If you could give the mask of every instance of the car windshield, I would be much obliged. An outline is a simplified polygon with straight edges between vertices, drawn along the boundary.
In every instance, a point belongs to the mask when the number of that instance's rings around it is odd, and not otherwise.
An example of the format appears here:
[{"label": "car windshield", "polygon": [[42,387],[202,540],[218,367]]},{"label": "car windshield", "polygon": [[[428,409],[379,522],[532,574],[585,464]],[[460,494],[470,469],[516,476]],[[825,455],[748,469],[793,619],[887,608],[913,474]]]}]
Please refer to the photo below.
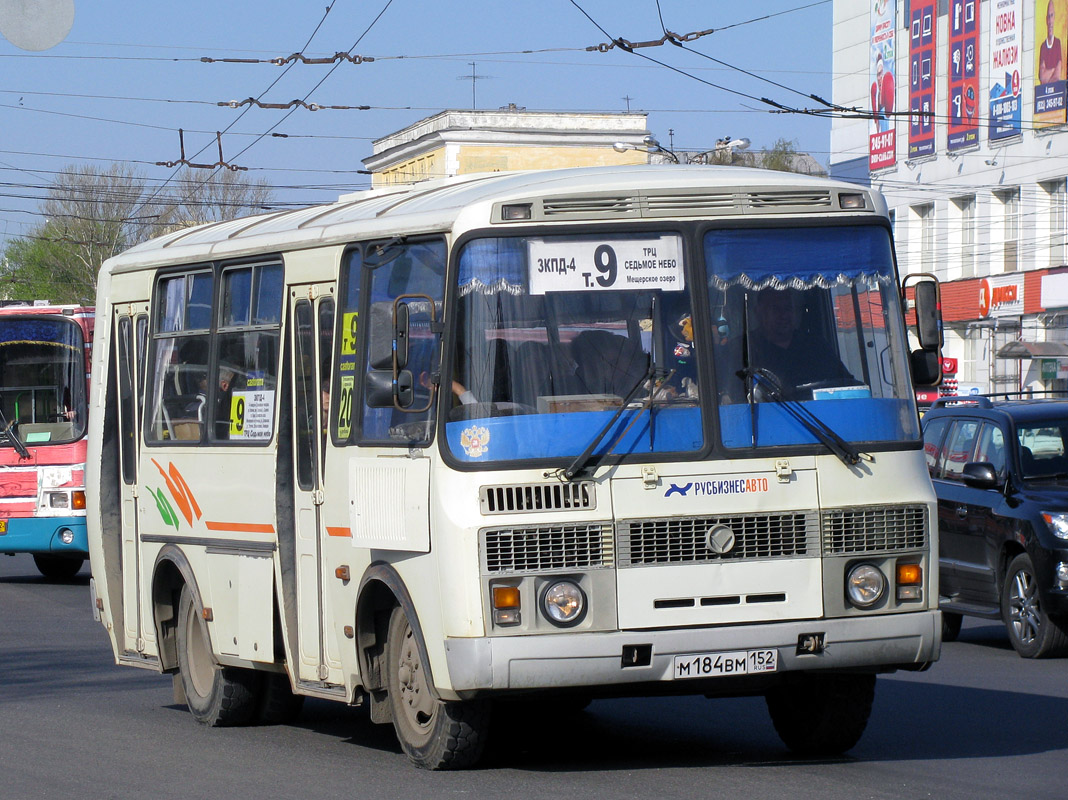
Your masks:
[{"label": "car windshield", "polygon": [[1022,478],[1035,480],[1061,478],[1068,478],[1068,460],[1065,443],[1068,438],[1068,421],[1058,420],[1051,420],[1042,422],[1032,422],[1026,426],[1017,426],[1021,472]]}]

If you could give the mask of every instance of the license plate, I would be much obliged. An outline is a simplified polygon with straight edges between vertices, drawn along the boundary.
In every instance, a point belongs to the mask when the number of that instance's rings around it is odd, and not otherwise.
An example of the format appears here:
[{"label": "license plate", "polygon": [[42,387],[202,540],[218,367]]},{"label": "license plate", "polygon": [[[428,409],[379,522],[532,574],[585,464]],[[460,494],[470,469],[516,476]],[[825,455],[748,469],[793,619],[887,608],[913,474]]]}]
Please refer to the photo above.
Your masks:
[{"label": "license plate", "polygon": [[7,526],[8,522],[6,518],[2,518],[4,519],[0,519],[0,535],[7,534]]},{"label": "license plate", "polygon": [[704,653],[675,656],[673,664],[673,679],[683,679],[764,673],[777,671],[777,649],[760,649],[739,651]]}]

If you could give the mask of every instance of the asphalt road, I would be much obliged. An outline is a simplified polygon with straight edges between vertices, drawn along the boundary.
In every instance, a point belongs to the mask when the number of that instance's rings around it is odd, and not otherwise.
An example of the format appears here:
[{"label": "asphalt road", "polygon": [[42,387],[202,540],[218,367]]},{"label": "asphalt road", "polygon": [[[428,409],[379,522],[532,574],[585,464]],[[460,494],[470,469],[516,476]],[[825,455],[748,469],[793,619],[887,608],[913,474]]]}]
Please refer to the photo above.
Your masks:
[{"label": "asphalt road", "polygon": [[297,723],[286,726],[210,729],[198,725],[181,705],[173,704],[170,677],[114,665],[104,630],[91,618],[87,566],[72,584],[50,584],[38,575],[29,556],[0,557],[0,798],[332,798],[548,798],[612,799],[631,798],[808,798],[1064,798],[1068,793],[1062,782],[1068,750],[1068,660],[1027,661],[1015,656],[1000,625],[967,620],[959,642],[944,646],[942,660],[926,673],[881,676],[868,731],[848,757],[817,761],[793,758],[779,741],[760,698],[713,700],[686,698],[595,701],[584,714],[565,720],[512,716],[498,724],[487,762],[475,772],[431,773],[412,768],[400,751],[390,727],[373,725],[363,710],[310,699]]}]

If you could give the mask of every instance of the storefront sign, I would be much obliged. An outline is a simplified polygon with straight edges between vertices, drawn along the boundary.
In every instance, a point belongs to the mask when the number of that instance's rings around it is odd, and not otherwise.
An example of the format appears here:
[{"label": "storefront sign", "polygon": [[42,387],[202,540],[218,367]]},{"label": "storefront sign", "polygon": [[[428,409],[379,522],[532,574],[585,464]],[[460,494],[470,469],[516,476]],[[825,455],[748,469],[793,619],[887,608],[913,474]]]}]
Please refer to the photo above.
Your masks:
[{"label": "storefront sign", "polygon": [[1008,316],[1019,316],[1023,314],[1024,304],[1024,284],[1022,278],[1010,276],[985,278],[979,281],[979,313],[981,318]]}]

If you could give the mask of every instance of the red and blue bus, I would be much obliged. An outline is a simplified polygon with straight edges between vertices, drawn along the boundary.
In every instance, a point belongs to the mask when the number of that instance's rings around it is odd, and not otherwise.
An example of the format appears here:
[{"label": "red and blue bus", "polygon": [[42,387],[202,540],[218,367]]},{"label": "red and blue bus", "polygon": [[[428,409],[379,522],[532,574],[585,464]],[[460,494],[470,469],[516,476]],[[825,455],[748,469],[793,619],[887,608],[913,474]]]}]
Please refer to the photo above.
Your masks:
[{"label": "red and blue bus", "polygon": [[88,554],[86,528],[84,483],[87,418],[87,384],[94,325],[94,308],[69,305],[33,304],[7,304],[0,307],[0,554],[31,554],[40,573],[51,579],[69,579],[77,573]]}]

